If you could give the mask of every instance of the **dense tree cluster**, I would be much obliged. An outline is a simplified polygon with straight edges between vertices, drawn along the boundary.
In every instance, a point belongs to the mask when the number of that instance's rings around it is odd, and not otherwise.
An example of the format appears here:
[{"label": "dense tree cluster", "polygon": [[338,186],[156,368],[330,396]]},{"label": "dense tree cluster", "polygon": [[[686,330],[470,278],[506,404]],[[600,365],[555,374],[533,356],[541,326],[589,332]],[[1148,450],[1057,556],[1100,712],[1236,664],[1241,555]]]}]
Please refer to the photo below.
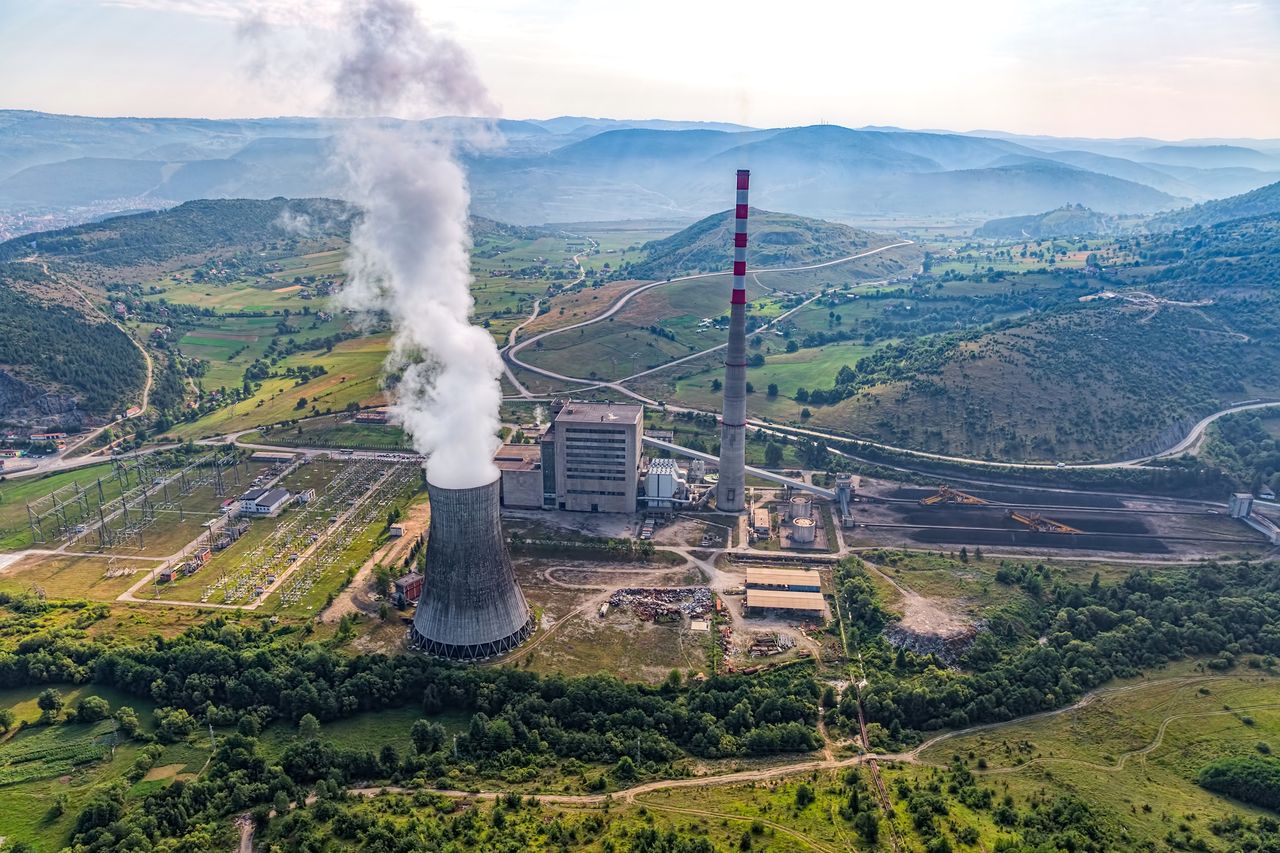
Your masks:
[{"label": "dense tree cluster", "polygon": [[[867,717],[896,733],[909,729],[930,730],[1005,720],[1062,706],[1112,678],[1130,676],[1187,656],[1210,656],[1209,667],[1228,668],[1241,656],[1256,655],[1271,661],[1280,653],[1280,566],[1273,562],[1228,564],[1209,563],[1185,572],[1134,571],[1120,584],[1082,586],[1057,579],[1050,585],[1033,572],[1007,576],[1007,580],[1038,591],[1039,601],[1029,607],[1019,606],[991,617],[989,631],[1000,647],[996,654],[969,655],[970,672],[944,669],[926,659],[908,672],[892,666],[877,674],[863,696]],[[856,707],[847,693],[836,713],[850,725],[856,725]],[[845,572],[842,589],[858,581]]]},{"label": "dense tree cluster", "polygon": [[1280,758],[1260,755],[1221,758],[1206,765],[1200,772],[1197,780],[1200,785],[1210,790],[1256,806],[1280,812]]},{"label": "dense tree cluster", "polygon": [[1268,423],[1275,422],[1258,412],[1244,412],[1222,418],[1214,423],[1202,451],[1204,457],[1224,470],[1237,488],[1247,489],[1257,494],[1265,487],[1274,491],[1280,487],[1280,444],[1268,429]]}]

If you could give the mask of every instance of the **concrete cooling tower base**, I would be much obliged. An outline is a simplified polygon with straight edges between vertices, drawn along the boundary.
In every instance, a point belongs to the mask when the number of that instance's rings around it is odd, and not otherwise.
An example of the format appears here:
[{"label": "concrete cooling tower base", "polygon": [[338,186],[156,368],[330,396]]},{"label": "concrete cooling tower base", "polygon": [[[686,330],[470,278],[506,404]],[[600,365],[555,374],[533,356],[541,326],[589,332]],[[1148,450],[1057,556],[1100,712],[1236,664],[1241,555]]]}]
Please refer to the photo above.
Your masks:
[{"label": "concrete cooling tower base", "polygon": [[533,615],[518,585],[502,531],[499,507],[499,480],[487,485],[461,489],[444,489],[428,482],[431,517],[425,559],[424,583],[410,632],[411,644],[430,655],[457,660],[476,660],[506,653],[521,644],[534,630]]}]

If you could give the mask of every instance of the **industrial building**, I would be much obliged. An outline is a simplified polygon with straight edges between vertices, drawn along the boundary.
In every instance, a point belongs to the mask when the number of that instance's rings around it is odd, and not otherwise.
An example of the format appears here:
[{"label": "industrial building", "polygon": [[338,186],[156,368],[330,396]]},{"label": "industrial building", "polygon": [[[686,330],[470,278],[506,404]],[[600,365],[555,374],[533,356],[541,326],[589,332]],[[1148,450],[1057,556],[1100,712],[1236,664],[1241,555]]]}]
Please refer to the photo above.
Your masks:
[{"label": "industrial building", "polygon": [[393,580],[393,601],[396,607],[402,608],[412,605],[416,605],[420,597],[424,581],[423,575],[417,572],[410,572]]},{"label": "industrial building", "polygon": [[501,473],[500,499],[502,507],[529,509],[538,509],[544,507],[544,477],[541,446],[537,444],[503,444],[492,459]]},{"label": "industrial building", "polygon": [[239,511],[240,515],[265,516],[273,516],[279,513],[291,499],[292,495],[287,489],[281,488],[268,489],[264,488],[255,488],[241,495],[239,499]]},{"label": "industrial building", "polygon": [[1255,499],[1251,493],[1236,493],[1229,496],[1228,511],[1231,518],[1240,520],[1265,536],[1272,545],[1280,544],[1280,526],[1267,517],[1255,512]]},{"label": "industrial building", "polygon": [[747,571],[745,609],[748,614],[768,610],[780,610],[821,617],[826,613],[826,603],[821,591],[821,581],[818,573],[810,570],[751,567]]},{"label": "industrial building", "polygon": [[771,532],[771,522],[769,510],[767,508],[759,507],[754,510],[752,514],[752,533],[758,537],[768,537]]},{"label": "industrial building", "polygon": [[544,500],[549,493],[554,495],[552,506],[561,510],[595,512],[631,513],[636,511],[641,460],[640,450],[643,433],[643,406],[626,404],[567,402],[557,411],[550,427],[541,440],[543,470],[554,471],[553,483],[544,480]]},{"label": "industrial building", "polygon": [[521,644],[534,630],[533,614],[518,584],[501,526],[500,509],[500,477],[478,487],[454,489],[440,487],[428,481],[431,516],[425,559],[426,573],[410,633],[411,642],[429,655],[458,660],[476,660],[502,654]]},{"label": "industrial building", "polygon": [[649,511],[670,513],[688,502],[687,495],[688,491],[686,478],[673,459],[660,458],[651,460],[644,477],[645,487],[643,501]]},{"label": "industrial building", "polygon": [[354,418],[354,422],[360,424],[371,424],[384,425],[389,423],[389,412],[384,408],[376,408],[357,412]]}]

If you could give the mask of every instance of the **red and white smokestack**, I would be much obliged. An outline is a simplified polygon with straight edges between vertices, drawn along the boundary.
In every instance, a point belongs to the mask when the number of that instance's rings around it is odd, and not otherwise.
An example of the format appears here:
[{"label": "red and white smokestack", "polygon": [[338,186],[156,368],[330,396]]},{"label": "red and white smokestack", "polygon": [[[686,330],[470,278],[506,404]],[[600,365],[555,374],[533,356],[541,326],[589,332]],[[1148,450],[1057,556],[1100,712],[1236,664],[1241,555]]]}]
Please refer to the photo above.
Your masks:
[{"label": "red and white smokestack", "polygon": [[741,512],[745,507],[745,439],[746,361],[746,266],[749,170],[737,171],[737,189],[734,222],[734,242],[729,334],[725,359],[725,379],[723,385],[722,430],[717,491],[717,508],[724,512]]},{"label": "red and white smokestack", "polygon": [[742,169],[737,171],[737,186],[735,216],[733,273],[733,285],[731,304],[746,304],[746,253],[748,237],[747,232],[749,183],[750,170]]}]

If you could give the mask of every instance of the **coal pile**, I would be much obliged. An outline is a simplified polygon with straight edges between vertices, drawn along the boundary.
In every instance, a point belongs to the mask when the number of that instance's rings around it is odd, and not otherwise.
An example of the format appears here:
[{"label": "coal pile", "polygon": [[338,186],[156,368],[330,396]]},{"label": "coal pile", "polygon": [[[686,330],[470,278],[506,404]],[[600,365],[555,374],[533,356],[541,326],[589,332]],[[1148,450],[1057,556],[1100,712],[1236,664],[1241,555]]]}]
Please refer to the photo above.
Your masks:
[{"label": "coal pile", "polygon": [[[1095,493],[1073,492],[1067,493],[1027,489],[987,487],[969,487],[962,484],[953,484],[968,494],[993,503],[1022,506],[1066,506],[1071,505],[1097,509],[1122,508],[1126,505],[1119,497]],[[908,487],[904,486],[885,492],[885,498],[917,500],[938,493],[936,488]]]},{"label": "coal pile", "polygon": [[1164,554],[1170,551],[1160,539],[1108,534],[1080,535],[1041,533],[1024,530],[985,528],[951,529],[925,528],[907,531],[907,537],[915,542],[932,545],[941,544],[979,546],[1016,546],[1042,548],[1047,547],[1112,551],[1125,553]]}]

